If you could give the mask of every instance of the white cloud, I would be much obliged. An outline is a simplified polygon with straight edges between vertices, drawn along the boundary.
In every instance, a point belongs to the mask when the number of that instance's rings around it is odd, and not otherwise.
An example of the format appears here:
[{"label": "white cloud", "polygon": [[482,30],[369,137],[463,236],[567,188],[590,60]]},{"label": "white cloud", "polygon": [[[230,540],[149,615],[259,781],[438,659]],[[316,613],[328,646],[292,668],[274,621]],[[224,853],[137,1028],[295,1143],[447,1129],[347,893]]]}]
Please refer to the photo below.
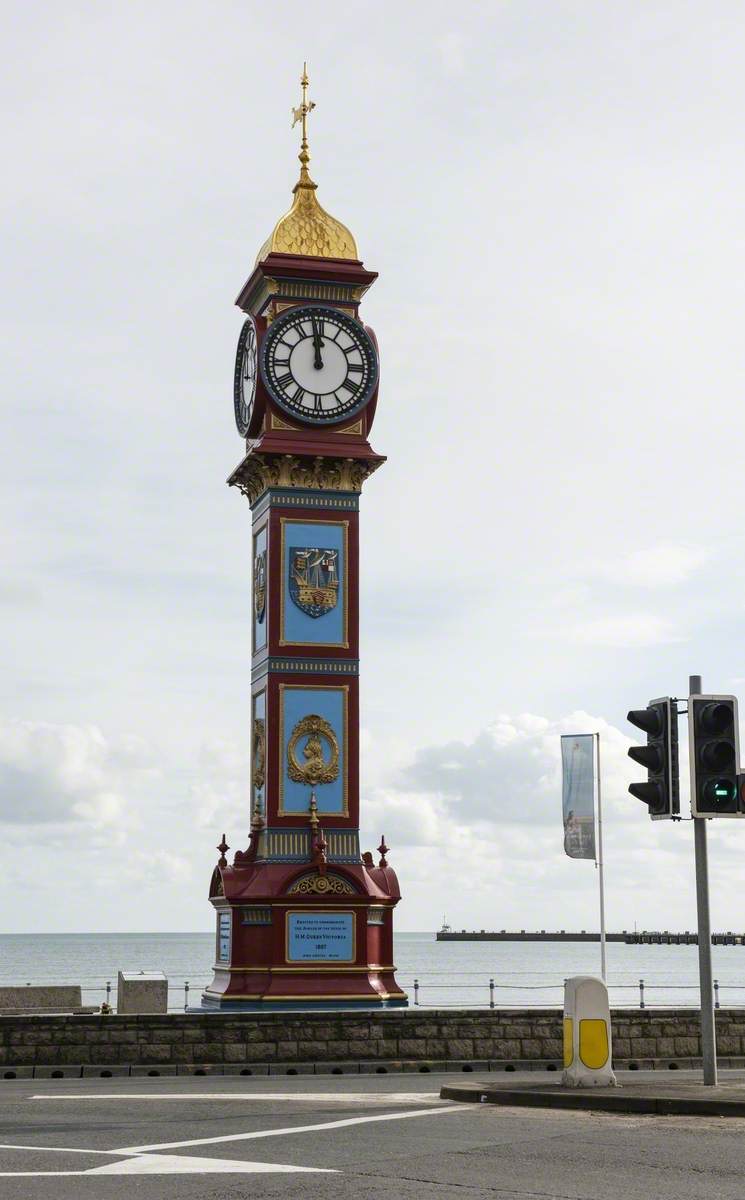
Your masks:
[{"label": "white cloud", "polygon": [[461,33],[452,30],[446,32],[438,39],[436,44],[442,66],[446,75],[453,77],[463,74],[466,64],[465,50],[467,43],[466,37]]},{"label": "white cloud", "polygon": [[701,546],[670,543],[661,543],[654,546],[636,550],[614,560],[601,564],[600,574],[612,582],[624,585],[648,588],[663,588],[682,584],[692,577],[711,557],[711,552]]},{"label": "white cloud", "polygon": [[188,881],[192,876],[192,866],[185,857],[165,850],[137,851],[126,860],[122,873],[125,880],[149,885],[158,885],[165,882],[176,884]]},{"label": "white cloud", "polygon": [[99,729],[93,726],[53,725],[45,723],[11,721],[0,723],[0,821],[13,824],[38,824],[79,821],[96,826],[112,825],[122,819],[124,799],[117,787],[119,772],[113,764],[115,753]]},{"label": "white cloud", "polygon": [[667,619],[651,613],[636,612],[586,619],[570,628],[568,632],[572,639],[582,644],[622,648],[636,648],[677,642],[685,640],[681,632]]},{"label": "white cloud", "polygon": [[[395,803],[387,796],[388,829],[402,840],[419,846],[438,842],[447,846],[455,820],[460,829],[474,825],[520,828],[532,839],[537,827],[557,824],[561,792],[560,735],[569,733],[600,732],[603,751],[603,769],[610,803],[619,800],[637,770],[626,756],[631,739],[603,719],[580,711],[554,721],[532,714],[499,717],[471,741],[421,748],[411,764],[400,772]],[[397,813],[406,818],[396,820]]]}]

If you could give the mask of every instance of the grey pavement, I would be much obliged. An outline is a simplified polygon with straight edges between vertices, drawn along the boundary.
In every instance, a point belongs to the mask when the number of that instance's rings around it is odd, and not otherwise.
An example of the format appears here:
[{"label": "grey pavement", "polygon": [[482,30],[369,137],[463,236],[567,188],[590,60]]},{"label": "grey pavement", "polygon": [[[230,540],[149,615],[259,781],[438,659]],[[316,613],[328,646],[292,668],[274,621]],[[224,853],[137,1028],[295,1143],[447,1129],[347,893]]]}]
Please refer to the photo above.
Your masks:
[{"label": "grey pavement", "polygon": [[[742,1200],[745,1195],[745,1118],[639,1116],[456,1104],[438,1098],[441,1087],[453,1082],[453,1075],[404,1076],[178,1077],[11,1081],[0,1083],[0,1196],[5,1200],[130,1200],[133,1195],[144,1200],[232,1200],[237,1197],[329,1200],[342,1198],[464,1200],[678,1200]],[[535,1076],[514,1075],[511,1083],[539,1082]]]},{"label": "grey pavement", "polygon": [[745,1071],[719,1071],[719,1086],[704,1086],[702,1078],[702,1070],[672,1072],[659,1070],[643,1073],[624,1071],[617,1072],[619,1087],[570,1088],[561,1086],[555,1074],[550,1077],[543,1073],[528,1080],[514,1082],[510,1079],[491,1077],[475,1083],[464,1083],[461,1079],[449,1080],[441,1089],[441,1099],[475,1103],[487,1103],[509,1106],[564,1109],[590,1109],[598,1111],[664,1115],[695,1115],[745,1118]]}]

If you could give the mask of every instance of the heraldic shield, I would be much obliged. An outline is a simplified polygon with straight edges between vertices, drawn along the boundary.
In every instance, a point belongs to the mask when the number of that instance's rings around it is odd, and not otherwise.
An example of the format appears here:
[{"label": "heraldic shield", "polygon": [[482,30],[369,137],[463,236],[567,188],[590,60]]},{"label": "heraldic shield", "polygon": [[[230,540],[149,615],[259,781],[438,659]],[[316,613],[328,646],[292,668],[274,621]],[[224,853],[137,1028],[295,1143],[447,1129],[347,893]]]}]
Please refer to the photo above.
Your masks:
[{"label": "heraldic shield", "polygon": [[339,590],[338,563],[338,551],[334,549],[299,547],[290,547],[290,568],[289,589],[292,600],[303,612],[313,618],[319,617],[334,609],[337,603]]}]

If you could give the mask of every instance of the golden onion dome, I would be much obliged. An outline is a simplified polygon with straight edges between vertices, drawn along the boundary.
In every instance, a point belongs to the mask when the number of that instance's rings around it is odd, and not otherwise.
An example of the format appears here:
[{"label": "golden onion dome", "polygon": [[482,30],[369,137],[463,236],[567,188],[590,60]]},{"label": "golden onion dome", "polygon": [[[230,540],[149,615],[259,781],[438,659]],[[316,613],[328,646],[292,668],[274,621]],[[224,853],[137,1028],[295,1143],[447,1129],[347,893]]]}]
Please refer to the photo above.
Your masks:
[{"label": "golden onion dome", "polygon": [[307,117],[316,104],[307,100],[308,75],[305,66],[302,78],[303,98],[300,106],[292,109],[294,124],[302,120],[302,139],[299,159],[301,166],[300,177],[293,190],[294,197],[292,208],[279,220],[257,256],[257,263],[273,252],[357,261],[359,256],[355,240],[350,230],[343,224],[324,210],[316,197],[316,186],[308,171],[309,156],[307,134]]}]

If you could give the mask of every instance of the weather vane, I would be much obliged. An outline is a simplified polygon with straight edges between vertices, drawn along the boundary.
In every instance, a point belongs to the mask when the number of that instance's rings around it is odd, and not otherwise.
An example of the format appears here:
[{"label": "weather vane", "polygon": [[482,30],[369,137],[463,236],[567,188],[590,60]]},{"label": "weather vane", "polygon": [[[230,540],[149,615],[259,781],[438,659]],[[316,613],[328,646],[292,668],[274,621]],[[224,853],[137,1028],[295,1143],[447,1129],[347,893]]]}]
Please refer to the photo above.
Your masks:
[{"label": "weather vane", "polygon": [[314,101],[308,101],[307,92],[309,81],[307,71],[307,63],[304,63],[303,73],[301,77],[302,99],[300,106],[290,108],[293,117],[292,128],[301,120],[302,124],[302,138],[300,160],[302,166],[306,168],[309,161],[307,134],[307,117],[316,106]]}]

